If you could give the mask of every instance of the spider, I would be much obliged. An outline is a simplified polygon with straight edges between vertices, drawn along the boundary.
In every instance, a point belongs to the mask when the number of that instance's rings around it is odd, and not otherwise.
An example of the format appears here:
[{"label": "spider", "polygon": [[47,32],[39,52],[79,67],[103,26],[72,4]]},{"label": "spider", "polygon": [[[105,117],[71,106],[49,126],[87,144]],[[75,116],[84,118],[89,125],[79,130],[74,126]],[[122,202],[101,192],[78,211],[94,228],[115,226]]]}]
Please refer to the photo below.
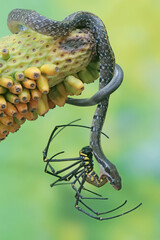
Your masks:
[{"label": "spider", "polygon": [[[127,211],[120,214],[109,217],[100,217],[102,215],[113,212],[126,204],[127,200],[125,201],[119,206],[111,210],[104,212],[98,212],[94,210],[88,205],[84,201],[85,199],[100,200],[108,200],[108,198],[104,198],[99,194],[88,189],[84,187],[85,181],[97,187],[103,186],[107,181],[106,177],[99,178],[97,174],[95,173],[94,168],[93,157],[92,150],[90,146],[83,147],[79,152],[79,156],[74,158],[55,159],[55,157],[65,152],[63,151],[58,153],[54,155],[50,158],[47,158],[47,154],[49,149],[50,144],[57,134],[61,131],[66,127],[71,126],[78,127],[91,128],[86,126],[73,124],[74,122],[79,120],[79,119],[65,125],[59,125],[54,128],[51,134],[48,142],[46,147],[43,152],[43,159],[46,164],[45,168],[45,172],[53,176],[59,178],[50,185],[52,187],[58,185],[70,184],[76,193],[75,196],[76,199],[75,208],[85,214],[92,218],[102,221],[102,220],[106,220],[116,218],[129,213],[134,210],[138,208],[142,203],[139,204],[135,207]],[[57,171],[53,168],[52,164],[63,162],[71,162],[75,162],[70,165],[62,169]],[[92,194],[96,195],[96,197],[84,197],[82,194],[82,190],[88,191]],[[85,211],[84,209],[79,206],[81,203],[89,212]],[[60,174],[65,173],[64,176]],[[102,133],[103,134],[108,137],[106,134]]]}]

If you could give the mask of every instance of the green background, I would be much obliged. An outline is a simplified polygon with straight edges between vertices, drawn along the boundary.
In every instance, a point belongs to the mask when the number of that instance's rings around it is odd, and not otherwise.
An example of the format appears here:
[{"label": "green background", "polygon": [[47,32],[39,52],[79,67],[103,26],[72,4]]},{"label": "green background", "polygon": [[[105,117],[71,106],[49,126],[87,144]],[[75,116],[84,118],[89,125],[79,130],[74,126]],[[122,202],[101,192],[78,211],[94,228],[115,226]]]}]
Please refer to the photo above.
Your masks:
[{"label": "green background", "polygon": [[[53,239],[60,240],[64,239],[69,240],[77,239],[88,240],[106,239],[115,240],[160,240],[160,168],[159,133],[160,113],[159,109],[160,63],[159,45],[160,41],[160,0],[136,0],[132,1],[124,0],[84,0],[78,1],[29,0],[25,1],[17,0],[5,0],[0,9],[0,36],[9,35],[6,22],[8,13],[15,8],[33,9],[44,15],[57,20],[61,19],[76,11],[83,10],[92,12],[99,16],[105,23],[116,58],[116,62],[120,64],[124,71],[124,81],[122,85],[111,97],[108,113],[103,130],[110,136],[110,140],[102,139],[103,150],[110,160],[115,163],[122,177],[123,188],[119,192],[115,190],[108,184],[99,190],[89,185],[88,187],[110,198],[105,202],[92,202],[91,204],[96,209],[101,211],[113,208],[127,199],[128,204],[116,213],[120,213],[133,207],[138,203],[143,202],[142,206],[135,211],[120,218],[101,222],[90,218],[74,209],[74,191],[68,186],[51,189],[49,185],[54,179],[50,176],[44,173],[44,164],[42,160],[42,153],[51,131],[55,125],[67,123],[78,118],[82,119],[80,123],[90,126],[95,107],[81,108],[67,105],[62,108],[58,107],[47,114],[44,118],[40,118],[34,122],[26,122],[19,132],[10,135],[5,141],[0,143],[0,239],[5,240],[29,240],[49,240]],[[65,130],[54,142],[53,154],[61,150],[66,150],[66,156],[78,156],[79,149],[89,143],[89,130],[71,128]],[[86,91],[82,96],[90,96],[98,90],[98,82],[86,87]]]}]

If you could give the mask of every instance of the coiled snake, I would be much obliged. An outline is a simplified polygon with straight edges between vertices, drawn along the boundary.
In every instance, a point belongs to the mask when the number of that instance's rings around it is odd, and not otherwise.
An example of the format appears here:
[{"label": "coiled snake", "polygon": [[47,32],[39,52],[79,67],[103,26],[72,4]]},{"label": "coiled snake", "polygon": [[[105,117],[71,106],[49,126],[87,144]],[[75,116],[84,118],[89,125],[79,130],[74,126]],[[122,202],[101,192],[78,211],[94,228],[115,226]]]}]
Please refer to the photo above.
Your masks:
[{"label": "coiled snake", "polygon": [[121,179],[115,166],[105,156],[101,148],[100,140],[100,136],[106,114],[109,100],[109,96],[114,90],[118,88],[122,81],[123,77],[123,73],[120,67],[115,63],[115,59],[114,54],[110,45],[106,29],[101,19],[95,15],[89,12],[80,11],[72,14],[67,17],[62,21],[55,21],[47,18],[41,15],[34,11],[20,9],[16,9],[11,11],[8,17],[8,26],[12,33],[16,33],[24,30],[28,28],[45,35],[57,37],[62,36],[68,35],[72,31],[77,28],[85,28],[92,33],[95,38],[97,47],[97,54],[99,58],[100,64],[100,71],[99,92],[90,99],[74,100],[76,99],[68,99],[67,103],[76,105],[81,106],[86,106],[93,105],[98,103],[93,119],[92,124],[90,138],[90,145],[93,151],[95,157],[99,164],[100,168],[100,179],[102,180],[100,186],[104,185],[108,180],[115,189],[120,190],[121,188]]}]

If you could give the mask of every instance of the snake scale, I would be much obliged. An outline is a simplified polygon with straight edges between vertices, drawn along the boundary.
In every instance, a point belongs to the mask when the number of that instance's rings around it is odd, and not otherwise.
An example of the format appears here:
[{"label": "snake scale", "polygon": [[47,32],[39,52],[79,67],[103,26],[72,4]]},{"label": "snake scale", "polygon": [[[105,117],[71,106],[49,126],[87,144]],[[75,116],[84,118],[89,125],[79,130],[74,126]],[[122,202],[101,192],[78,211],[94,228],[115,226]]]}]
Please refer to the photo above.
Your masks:
[{"label": "snake scale", "polygon": [[[47,18],[41,15],[34,11],[30,10],[16,9],[11,11],[8,17],[8,26],[12,33],[17,33],[20,31],[24,31],[27,27],[37,32],[45,35],[57,37],[64,36],[68,35],[69,33],[77,28],[81,29],[84,28],[91,32],[96,40],[97,54],[99,58],[100,64],[100,74],[99,87],[100,91],[106,87],[110,82],[114,76],[115,64],[115,59],[113,51],[110,44],[105,26],[100,18],[93,14],[89,12],[82,11],[76,12],[70,15],[61,21],[56,21]],[[101,186],[105,184],[108,180],[115,189],[120,190],[121,188],[121,179],[117,170],[114,164],[109,161],[104,154],[102,150],[101,145],[100,136],[107,110],[109,101],[109,95],[108,95],[100,101],[97,106],[95,113],[93,117],[90,138],[90,145],[93,151],[95,157],[99,164],[100,168],[100,172]],[[74,104],[74,101],[70,100],[69,104]],[[121,71],[121,79],[123,74]]]}]

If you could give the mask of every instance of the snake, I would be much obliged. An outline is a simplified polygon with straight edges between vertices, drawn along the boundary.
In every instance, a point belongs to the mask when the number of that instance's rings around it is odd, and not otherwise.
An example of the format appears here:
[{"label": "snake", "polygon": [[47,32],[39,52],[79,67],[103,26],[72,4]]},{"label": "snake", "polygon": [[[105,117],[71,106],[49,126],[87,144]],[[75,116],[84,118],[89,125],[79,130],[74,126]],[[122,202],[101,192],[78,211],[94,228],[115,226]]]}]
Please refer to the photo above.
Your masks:
[{"label": "snake", "polygon": [[[100,18],[92,13],[84,11],[79,11],[72,14],[67,17],[61,21],[57,21],[53,20],[41,15],[35,11],[31,10],[21,9],[14,9],[9,13],[7,23],[8,23],[8,27],[12,33],[18,33],[19,31],[23,31],[29,28],[39,33],[44,35],[57,37],[66,36],[72,31],[78,28],[81,29],[85,28],[92,33],[95,39],[98,57],[100,62],[100,66],[99,93],[96,97],[88,102],[88,100],[80,100],[76,102],[70,98],[67,102],[74,105],[87,106],[95,104],[93,100],[98,99],[96,104],[98,102],[96,110],[93,117],[91,129],[90,140],[90,145],[92,149],[94,155],[100,167],[100,176],[101,181],[108,182],[117,190],[121,190],[121,178],[119,174],[115,165],[109,161],[107,157],[104,154],[101,145],[101,141],[100,137],[102,129],[106,115],[108,107],[110,93],[114,91],[121,84],[123,77],[123,73],[120,67],[115,62],[115,58],[114,53],[110,44],[106,28],[104,24]],[[105,90],[107,86],[107,94],[105,94]],[[103,92],[103,96],[99,94]],[[116,75],[114,74],[116,69]],[[108,86],[109,83],[113,83]],[[113,84],[116,82],[116,85]]]}]

